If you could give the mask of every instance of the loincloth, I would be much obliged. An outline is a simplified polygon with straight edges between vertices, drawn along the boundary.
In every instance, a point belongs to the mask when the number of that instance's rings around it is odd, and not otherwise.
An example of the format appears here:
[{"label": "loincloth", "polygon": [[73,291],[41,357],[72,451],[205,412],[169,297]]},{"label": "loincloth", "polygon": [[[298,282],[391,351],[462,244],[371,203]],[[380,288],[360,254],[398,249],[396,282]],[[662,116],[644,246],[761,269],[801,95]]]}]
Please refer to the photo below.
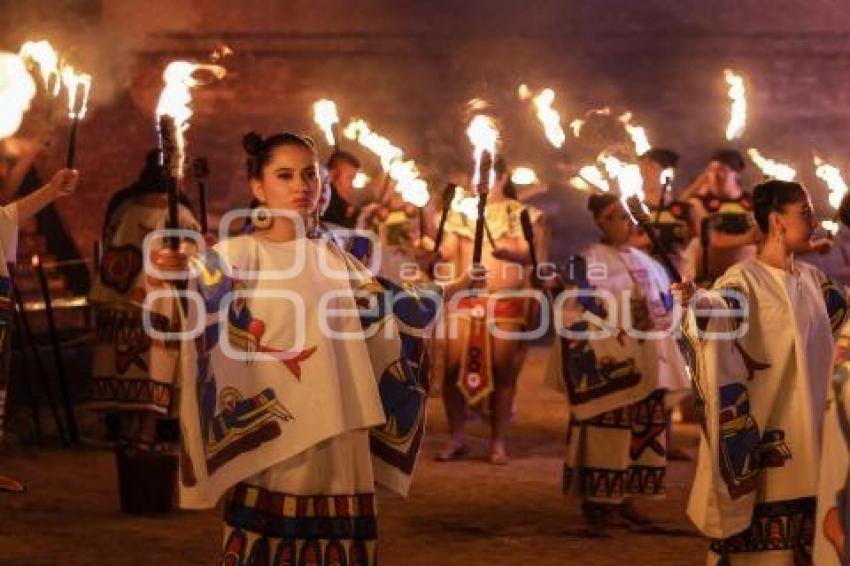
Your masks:
[{"label": "loincloth", "polygon": [[[465,297],[456,304],[453,315],[470,322],[469,331],[461,347],[462,351],[461,361],[457,379],[457,386],[470,406],[476,405],[487,398],[495,388],[492,367],[492,334],[489,330],[490,326],[497,323],[518,323],[525,326],[527,322],[529,306],[528,297],[501,297],[483,294],[475,297]],[[494,301],[488,321],[488,302]]]}]

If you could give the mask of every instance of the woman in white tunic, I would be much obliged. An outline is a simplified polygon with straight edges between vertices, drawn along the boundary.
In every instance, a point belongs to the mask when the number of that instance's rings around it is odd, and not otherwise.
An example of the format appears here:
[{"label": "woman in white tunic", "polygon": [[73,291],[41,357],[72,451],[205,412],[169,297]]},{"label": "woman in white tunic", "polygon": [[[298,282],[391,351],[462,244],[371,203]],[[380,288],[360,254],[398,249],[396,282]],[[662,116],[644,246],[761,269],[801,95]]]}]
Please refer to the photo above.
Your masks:
[{"label": "woman in white tunic", "polygon": [[[255,233],[222,241],[195,261],[198,275],[194,285],[204,309],[190,299],[189,328],[199,321],[202,332],[185,350],[181,408],[184,448],[181,469],[181,505],[188,508],[211,508],[226,493],[224,546],[221,559],[224,564],[326,564],[373,565],[376,560],[376,484],[405,495],[422,440],[427,380],[424,343],[440,302],[438,293],[421,294],[378,280],[330,240],[306,238],[304,224],[315,222],[319,191],[316,157],[311,141],[292,134],[281,134],[265,139],[250,133],[245,140],[251,189],[265,211]],[[168,268],[180,263],[180,253],[160,252],[155,262]]]},{"label": "woman in white tunic", "polygon": [[565,301],[564,328],[559,328],[550,368],[555,381],[566,393],[571,408],[563,482],[564,493],[580,497],[590,534],[602,535],[607,527],[648,524],[649,520],[632,507],[632,499],[638,497],[658,498],[663,496],[666,465],[666,409],[689,388],[683,359],[669,330],[673,321],[670,310],[669,279],[661,266],[647,254],[629,245],[634,225],[618,196],[607,193],[590,197],[589,207],[600,230],[601,241],[585,249],[579,262],[573,262],[568,276],[585,294],[580,300]]},{"label": "woman in white tunic", "polygon": [[[702,532],[712,539],[708,560],[710,564],[761,564],[774,566],[811,563],[822,417],[824,412],[834,348],[833,334],[843,320],[847,308],[843,297],[819,270],[795,260],[795,255],[810,250],[815,221],[808,193],[800,184],[773,180],[757,186],[754,192],[754,216],[766,239],[756,258],[736,264],[718,279],[711,291],[696,293],[691,329],[700,336],[691,342],[698,345],[700,365],[696,380],[704,417],[697,472],[687,513]],[[692,286],[685,285],[689,297]]]}]

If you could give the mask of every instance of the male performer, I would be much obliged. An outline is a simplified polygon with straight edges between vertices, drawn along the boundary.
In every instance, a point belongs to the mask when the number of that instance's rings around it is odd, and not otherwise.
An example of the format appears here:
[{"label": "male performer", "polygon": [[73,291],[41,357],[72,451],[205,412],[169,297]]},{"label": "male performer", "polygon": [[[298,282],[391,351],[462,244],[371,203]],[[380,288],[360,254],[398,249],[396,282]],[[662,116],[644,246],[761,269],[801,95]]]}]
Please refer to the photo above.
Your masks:
[{"label": "male performer", "polygon": [[[506,164],[501,159],[495,163],[496,181],[490,190],[486,212],[486,224],[489,235],[484,241],[482,262],[489,271],[486,292],[446,304],[445,327],[448,331],[445,380],[443,386],[443,395],[451,436],[449,443],[436,457],[440,462],[462,458],[470,452],[464,433],[467,406],[475,407],[490,401],[492,431],[489,461],[502,466],[508,462],[505,439],[513,407],[517,377],[521,368],[524,344],[517,338],[494,335],[492,327],[507,332],[519,332],[525,329],[533,315],[535,305],[530,292],[520,297],[515,292],[529,291],[531,284],[531,256],[529,246],[523,236],[520,214],[527,207],[534,226],[537,256],[541,262],[546,259],[548,234],[545,218],[541,212],[517,201]],[[440,251],[445,265],[451,265],[455,273],[461,273],[468,269],[472,261],[475,220],[463,212],[451,211]],[[439,268],[435,274],[439,279],[441,274]]]}]

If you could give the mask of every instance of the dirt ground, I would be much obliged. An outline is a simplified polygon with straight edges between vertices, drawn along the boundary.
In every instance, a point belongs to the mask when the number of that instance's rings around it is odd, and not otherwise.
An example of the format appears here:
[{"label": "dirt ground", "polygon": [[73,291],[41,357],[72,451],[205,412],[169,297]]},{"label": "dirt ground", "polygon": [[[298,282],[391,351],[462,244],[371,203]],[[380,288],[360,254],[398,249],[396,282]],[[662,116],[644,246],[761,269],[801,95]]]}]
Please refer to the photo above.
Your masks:
[{"label": "dirt ground", "polygon": [[[483,461],[487,453],[487,429],[481,422],[470,425],[473,459],[460,463],[435,463],[432,457],[447,438],[441,402],[435,398],[429,408],[429,432],[410,499],[383,501],[380,510],[380,552],[382,565],[548,565],[577,564],[595,566],[637,563],[667,565],[703,565],[707,545],[690,526],[683,512],[693,472],[693,464],[674,462],[668,467],[667,500],[643,503],[640,507],[665,527],[662,534],[637,534],[619,530],[610,538],[583,538],[582,521],[576,504],[560,495],[560,475],[566,406],[558,393],[546,389],[542,382],[545,348],[534,348],[522,373],[511,447],[511,465],[497,468]],[[85,448],[72,450],[51,449],[37,450],[17,449],[2,455],[1,470],[26,481],[29,491],[23,495],[0,495],[0,564],[123,565],[214,564],[220,533],[219,512],[176,512],[165,518],[141,518],[119,514],[113,452],[104,449]],[[692,427],[677,428],[678,443],[694,454],[696,436]]]}]

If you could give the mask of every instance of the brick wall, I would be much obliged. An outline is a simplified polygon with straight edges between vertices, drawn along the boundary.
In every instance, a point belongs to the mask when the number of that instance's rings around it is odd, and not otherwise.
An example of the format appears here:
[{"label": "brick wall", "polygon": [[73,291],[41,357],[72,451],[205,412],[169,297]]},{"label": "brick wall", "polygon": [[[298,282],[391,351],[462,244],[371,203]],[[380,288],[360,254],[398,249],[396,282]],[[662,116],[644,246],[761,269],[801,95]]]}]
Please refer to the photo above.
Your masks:
[{"label": "brick wall", "polygon": [[[211,158],[211,209],[220,212],[247,199],[238,139],[247,129],[313,131],[309,105],[320,96],[336,99],[343,117],[360,115],[408,151],[438,187],[453,168],[465,166],[469,150],[463,132],[464,102],[475,95],[492,101],[503,124],[506,154],[514,162],[529,163],[556,185],[560,180],[555,164],[581,156],[575,143],[558,154],[546,144],[529,109],[514,98],[518,83],[557,89],[557,105],[566,122],[590,108],[606,105],[632,110],[638,123],[647,127],[651,141],[676,148],[684,154],[682,181],[695,174],[712,148],[721,143],[728,110],[722,68],[729,66],[744,72],[749,84],[751,116],[742,146],[756,145],[766,155],[795,163],[821,205],[826,193],[810,167],[813,151],[843,167],[850,164],[842,152],[850,140],[850,72],[850,17],[838,2],[743,1],[677,2],[656,0],[587,2],[481,0],[336,1],[196,0],[192,2],[109,0],[42,0],[5,10],[0,45],[14,49],[24,37],[44,33],[96,74],[97,98],[80,134],[78,156],[85,180],[78,197],[59,206],[82,250],[88,250],[99,229],[108,196],[135,178],[144,150],[154,142],[152,110],[160,87],[160,74],[167,61],[181,56],[202,59],[220,41],[236,52],[225,62],[230,74],[224,82],[196,91],[195,113],[189,138],[191,152]],[[577,209],[582,208],[584,197],[558,185],[540,203],[555,215],[562,252],[593,236]],[[56,130],[57,150],[39,165],[44,171],[60,165],[66,129],[61,123]]]}]

